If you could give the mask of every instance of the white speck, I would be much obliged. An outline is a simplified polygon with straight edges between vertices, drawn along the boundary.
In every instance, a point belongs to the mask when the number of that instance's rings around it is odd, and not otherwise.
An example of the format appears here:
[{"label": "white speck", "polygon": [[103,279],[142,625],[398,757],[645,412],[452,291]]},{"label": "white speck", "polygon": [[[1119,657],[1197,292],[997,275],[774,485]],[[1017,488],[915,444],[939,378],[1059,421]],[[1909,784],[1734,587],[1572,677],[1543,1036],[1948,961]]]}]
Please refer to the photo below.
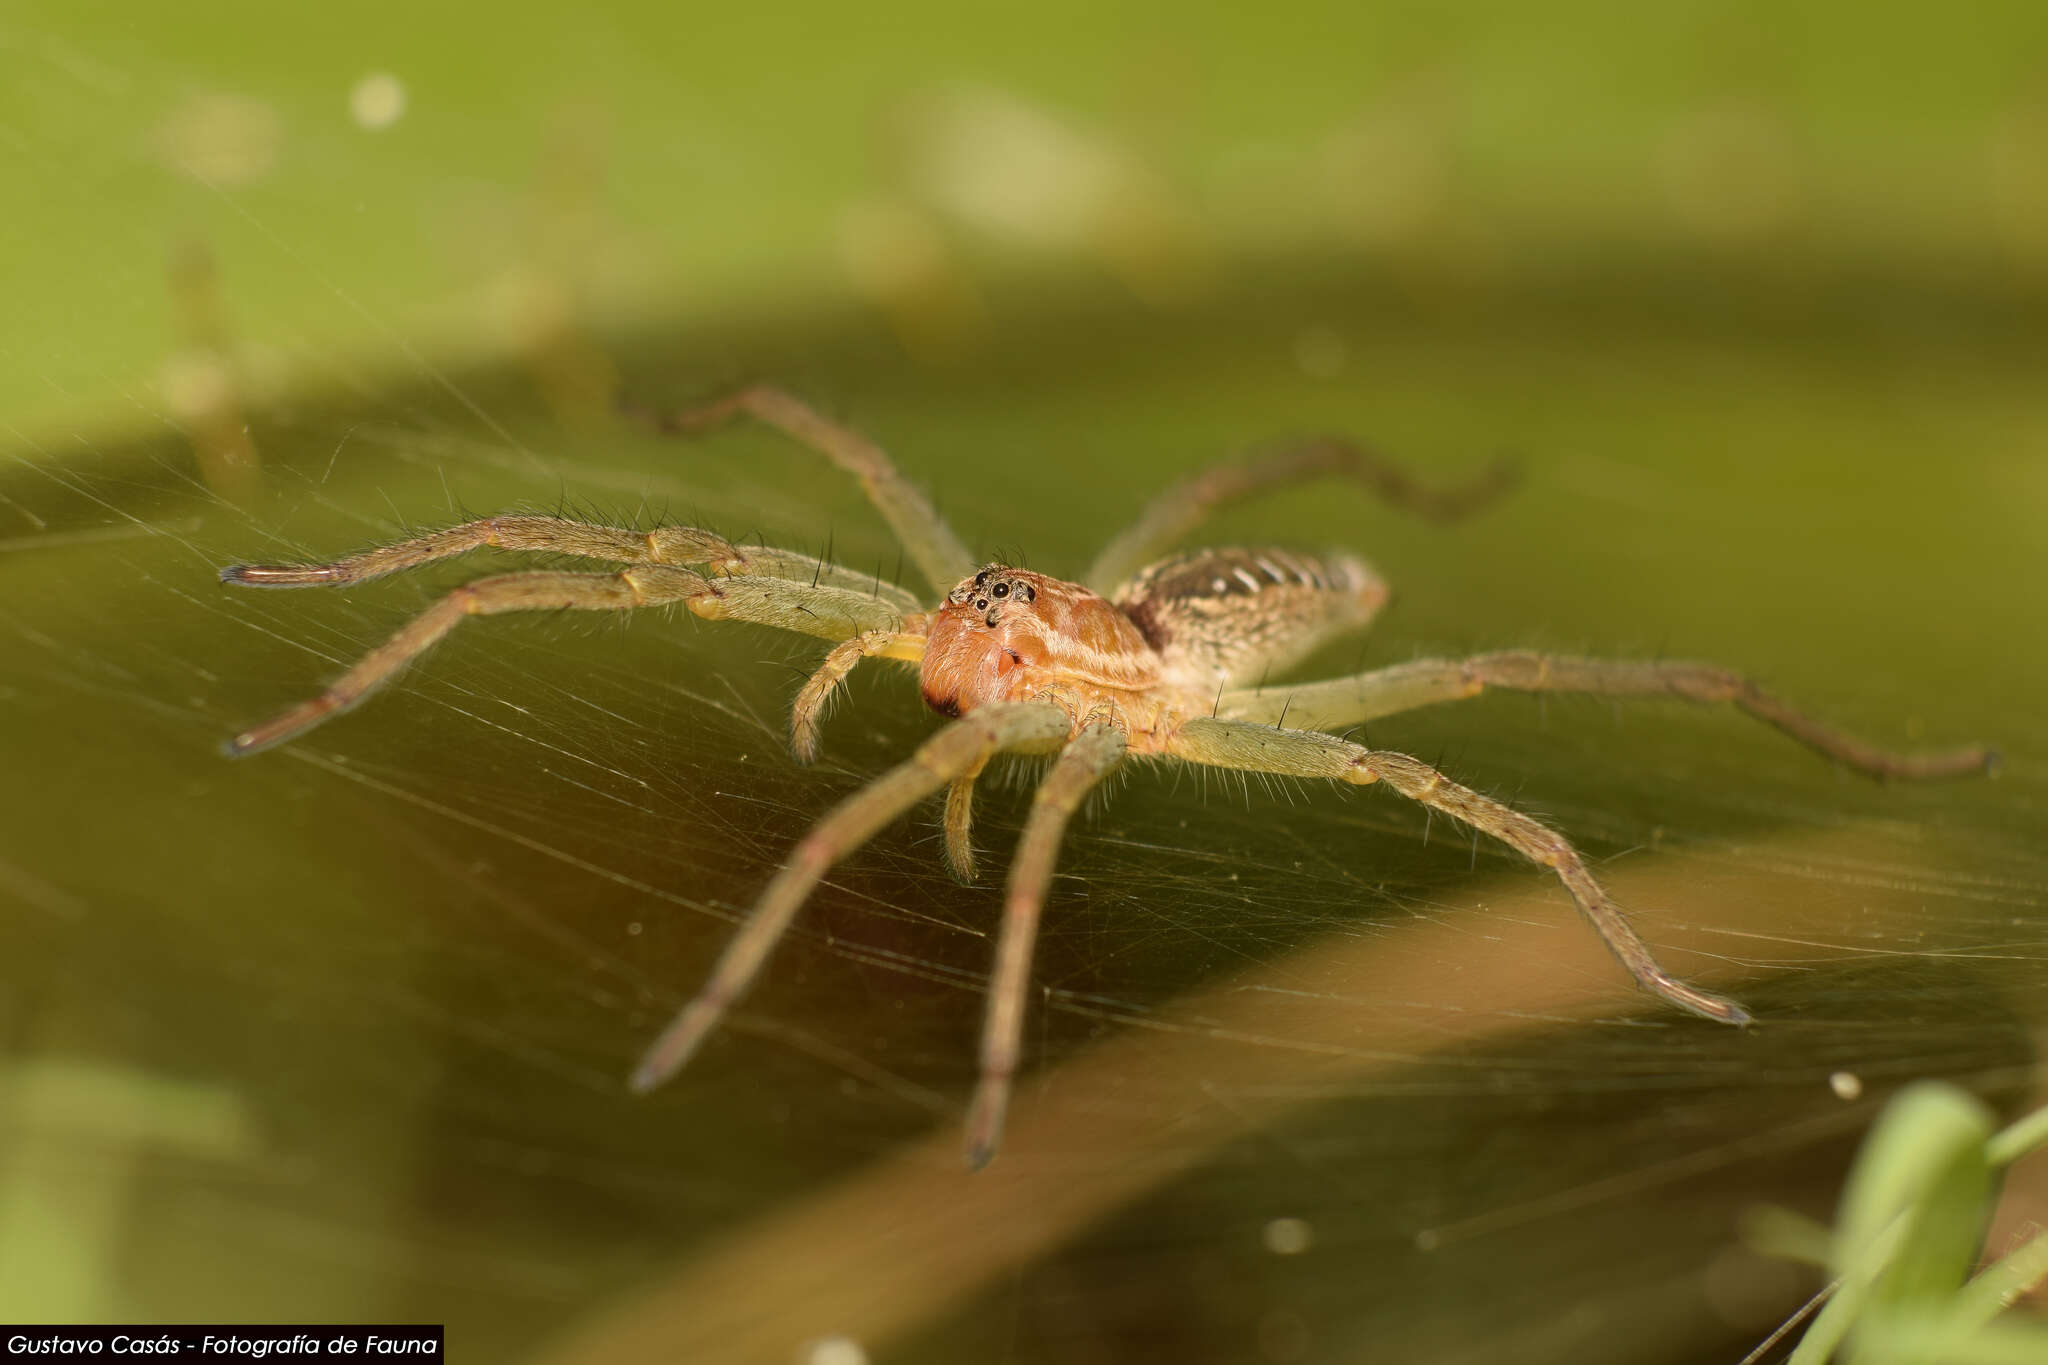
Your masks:
[{"label": "white speck", "polygon": [[858,1342],[847,1336],[833,1336],[816,1340],[808,1345],[800,1358],[803,1365],[869,1365],[869,1356]]},{"label": "white speck", "polygon": [[1834,1071],[1829,1078],[1829,1087],[1837,1097],[1845,1101],[1851,1101],[1861,1097],[1863,1084],[1859,1076],[1850,1071]]},{"label": "white speck", "polygon": [[1311,1223],[1296,1217],[1283,1217],[1270,1220],[1263,1229],[1263,1240],[1267,1250],[1277,1255],[1297,1255],[1309,1249],[1313,1245],[1314,1233]]},{"label": "white speck", "polygon": [[1213,592],[1220,594],[1228,590],[1228,585],[1226,581],[1220,577],[1212,580],[1211,588]]},{"label": "white speck", "polygon": [[635,921],[630,923],[626,926],[628,935],[637,936],[643,932],[643,926],[641,922]]},{"label": "white speck", "polygon": [[1299,369],[1312,378],[1323,379],[1335,378],[1345,370],[1349,357],[1349,348],[1343,337],[1331,327],[1315,325],[1305,328],[1295,335],[1292,345],[1294,360]]},{"label": "white speck", "polygon": [[406,109],[408,98],[406,89],[396,76],[382,71],[367,74],[354,86],[349,95],[350,112],[359,126],[372,131],[380,131],[393,125],[402,117]]}]

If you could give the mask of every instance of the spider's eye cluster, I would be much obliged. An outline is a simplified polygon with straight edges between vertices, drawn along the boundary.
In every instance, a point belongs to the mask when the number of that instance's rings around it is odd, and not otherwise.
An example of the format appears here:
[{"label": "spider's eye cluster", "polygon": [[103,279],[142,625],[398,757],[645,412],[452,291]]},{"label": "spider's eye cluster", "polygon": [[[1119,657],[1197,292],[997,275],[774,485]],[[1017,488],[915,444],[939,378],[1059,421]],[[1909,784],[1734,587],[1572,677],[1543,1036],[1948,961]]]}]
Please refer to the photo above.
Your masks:
[{"label": "spider's eye cluster", "polygon": [[[976,611],[989,612],[1007,600],[1022,603],[1029,603],[1035,600],[1036,592],[1033,586],[1009,577],[1009,571],[1004,566],[991,566],[980,571],[971,583],[963,586],[956,599],[964,605],[971,604]],[[992,626],[996,624],[996,619],[992,613],[986,623]]]}]

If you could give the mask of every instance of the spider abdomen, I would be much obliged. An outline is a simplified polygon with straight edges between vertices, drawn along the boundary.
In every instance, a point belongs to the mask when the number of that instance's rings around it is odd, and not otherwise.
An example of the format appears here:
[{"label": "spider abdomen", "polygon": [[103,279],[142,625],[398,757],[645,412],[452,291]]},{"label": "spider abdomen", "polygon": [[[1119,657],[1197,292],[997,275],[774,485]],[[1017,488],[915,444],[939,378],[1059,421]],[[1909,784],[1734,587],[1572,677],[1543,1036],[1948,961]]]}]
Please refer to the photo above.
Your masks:
[{"label": "spider abdomen", "polygon": [[1387,586],[1362,559],[1346,554],[1310,555],[1272,548],[1205,549],[1170,557],[1139,571],[1116,593],[1116,603],[1159,655],[1163,675],[1170,681],[1199,690],[1258,681],[1259,674],[1291,667],[1335,636],[1366,626],[1388,598]]}]

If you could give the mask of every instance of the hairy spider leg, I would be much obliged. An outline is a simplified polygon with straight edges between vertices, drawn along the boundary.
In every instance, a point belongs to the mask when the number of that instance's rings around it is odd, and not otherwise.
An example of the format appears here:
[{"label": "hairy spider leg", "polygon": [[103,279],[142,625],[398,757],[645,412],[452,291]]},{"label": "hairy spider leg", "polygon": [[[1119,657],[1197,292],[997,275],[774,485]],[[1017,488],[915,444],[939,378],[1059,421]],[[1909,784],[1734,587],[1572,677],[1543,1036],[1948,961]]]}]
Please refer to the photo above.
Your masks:
[{"label": "hairy spider leg", "polygon": [[354,584],[486,547],[522,552],[545,552],[620,563],[705,564],[718,573],[743,569],[746,560],[739,550],[719,536],[689,527],[665,527],[646,532],[546,516],[519,514],[479,519],[389,545],[366,550],[329,563],[306,565],[232,565],[220,570],[221,581],[253,586],[280,587]]},{"label": "hairy spider leg", "polygon": [[972,842],[973,799],[975,784],[984,764],[956,777],[949,785],[945,802],[943,823],[945,859],[955,878],[963,884],[971,884],[976,880],[977,871]]},{"label": "hairy spider leg", "polygon": [[967,1126],[967,1163],[980,1170],[993,1156],[1003,1128],[1021,1050],[1022,1029],[1028,1002],[1030,971],[1040,919],[1066,828],[1084,798],[1122,762],[1127,744],[1121,732],[1109,724],[1086,728],[1064,750],[1037,791],[1010,870],[995,963],[988,992],[978,1085]]},{"label": "hairy spider leg", "polygon": [[[905,626],[902,616],[886,604],[863,593],[772,578],[739,577],[713,581],[693,571],[671,565],[643,564],[605,575],[540,571],[481,578],[451,591],[367,654],[318,696],[230,739],[226,750],[237,757],[285,741],[355,704],[434,645],[467,616],[550,610],[626,610],[681,602],[702,618],[744,620],[836,640]],[[311,582],[345,581],[313,578]]]},{"label": "hairy spider leg", "polygon": [[944,727],[905,761],[842,802],[800,840],[726,948],[704,986],[653,1042],[634,1072],[630,1083],[638,1093],[653,1089],[680,1070],[735,1000],[751,985],[767,957],[824,874],[921,799],[995,753],[1007,749],[1052,747],[1066,738],[1072,723],[1066,712],[1051,704],[1026,702],[989,705]]},{"label": "hairy spider leg", "polygon": [[976,560],[920,489],[903,477],[881,447],[847,427],[826,418],[796,396],[774,386],[752,385],[709,403],[684,411],[664,413],[631,406],[627,410],[662,432],[692,434],[710,430],[742,415],[750,416],[824,455],[835,465],[854,475],[929,583],[942,593],[976,570]]},{"label": "hairy spider leg", "polygon": [[467,616],[543,610],[620,610],[687,599],[716,591],[707,579],[687,569],[648,564],[611,574],[580,574],[542,571],[481,578],[454,590],[406,624],[315,697],[233,737],[226,746],[230,755],[246,755],[292,738],[355,704],[437,643]]},{"label": "hairy spider leg", "polygon": [[1403,467],[1372,449],[1340,436],[1324,436],[1272,447],[1251,457],[1215,466],[1165,491],[1148,504],[1134,524],[1115,537],[1099,554],[1082,581],[1108,596],[1130,575],[1182,537],[1221,506],[1293,484],[1326,477],[1345,477],[1364,484],[1389,503],[1437,521],[1450,522],[1472,513],[1511,489],[1518,478],[1513,462],[1501,459],[1480,476],[1458,487],[1438,489],[1419,484]]},{"label": "hairy spider leg", "polygon": [[1195,763],[1295,776],[1328,778],[1359,785],[1382,782],[1397,792],[1500,841],[1558,875],[1585,918],[1642,988],[1685,1010],[1724,1023],[1743,1025],[1752,1017],[1735,1001],[1697,989],[1675,978],[1660,965],[1586,867],[1581,856],[1562,835],[1530,817],[1464,787],[1411,756],[1366,748],[1332,736],[1310,731],[1285,731],[1242,721],[1199,718],[1186,723],[1168,744],[1167,753]]},{"label": "hairy spider leg", "polygon": [[922,662],[927,637],[921,632],[890,630],[865,633],[836,645],[800,691],[792,706],[791,749],[797,762],[807,765],[814,761],[819,747],[821,722],[825,708],[847,676],[863,659],[879,657],[909,663]]},{"label": "hairy spider leg", "polygon": [[1216,706],[1217,717],[1274,725],[1283,710],[1312,728],[1336,728],[1438,703],[1476,696],[1489,687],[1531,692],[1572,692],[1616,696],[1669,696],[1700,704],[1730,703],[1822,755],[1876,779],[1936,779],[1975,775],[1996,769],[1998,751],[1981,744],[1935,752],[1899,753],[1878,747],[1806,715],[1735,671],[1700,662],[1604,660],[1505,650],[1460,660],[1425,659],[1349,677],[1284,688],[1224,692]]},{"label": "hairy spider leg", "polygon": [[921,603],[914,593],[873,577],[796,552],[760,545],[737,546],[710,532],[686,526],[667,526],[643,531],[530,514],[509,514],[477,520],[354,554],[330,563],[291,565],[232,565],[220,570],[222,582],[261,587],[345,586],[421,566],[481,548],[556,554],[628,564],[703,564],[716,575],[766,577],[866,594],[902,613],[917,613]]}]

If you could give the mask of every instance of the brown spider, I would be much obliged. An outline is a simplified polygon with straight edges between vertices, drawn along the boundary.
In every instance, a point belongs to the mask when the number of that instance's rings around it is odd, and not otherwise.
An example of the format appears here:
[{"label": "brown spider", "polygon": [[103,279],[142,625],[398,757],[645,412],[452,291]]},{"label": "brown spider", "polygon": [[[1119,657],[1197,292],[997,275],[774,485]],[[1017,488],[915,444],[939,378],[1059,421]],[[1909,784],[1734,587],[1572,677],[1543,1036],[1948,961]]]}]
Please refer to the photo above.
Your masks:
[{"label": "brown spider", "polygon": [[621,610],[682,602],[697,616],[773,625],[837,642],[794,702],[791,745],[799,762],[815,756],[822,710],[851,669],[868,657],[918,664],[925,702],[951,720],[909,759],[841,803],[794,848],[696,996],[655,1040],[631,1078],[643,1093],[673,1076],[749,984],[820,878],[889,822],[944,786],[946,858],[964,880],[973,876],[969,837],[973,781],[996,753],[1057,753],[1035,796],[1011,869],[985,1020],[979,1083],[968,1121],[968,1162],[979,1167],[994,1154],[1017,1065],[1034,940],[1063,832],[1083,798],[1128,756],[1166,758],[1233,769],[1387,786],[1497,839],[1557,874],[1588,921],[1640,986],[1681,1008],[1731,1025],[1750,1021],[1739,1004],[1679,982],[1658,964],[1563,835],[1411,758],[1320,732],[1498,688],[1729,701],[1830,758],[1877,778],[1937,778],[1989,771],[1997,756],[1983,746],[1914,756],[1887,752],[1808,718],[1738,674],[1703,663],[1609,661],[1508,651],[1455,660],[1428,659],[1276,691],[1254,684],[1373,618],[1388,589],[1360,559],[1268,549],[1203,549],[1137,567],[1220,504],[1313,476],[1344,475],[1369,483],[1389,500],[1447,520],[1487,501],[1508,482],[1503,469],[1456,493],[1425,490],[1363,448],[1322,438],[1210,471],[1164,494],[1099,556],[1081,584],[995,563],[983,567],[878,447],[778,389],[753,387],[690,413],[658,420],[665,431],[700,431],[744,413],[782,430],[856,476],[926,578],[945,596],[929,610],[911,593],[810,557],[675,526],[644,532],[537,515],[495,516],[317,566],[231,566],[223,581],[264,587],[355,583],[485,546],[630,564],[615,573],[523,572],[483,578],[457,588],[363,658],[319,696],[231,740],[239,755],[288,739],[360,700],[470,615],[553,609]]}]

